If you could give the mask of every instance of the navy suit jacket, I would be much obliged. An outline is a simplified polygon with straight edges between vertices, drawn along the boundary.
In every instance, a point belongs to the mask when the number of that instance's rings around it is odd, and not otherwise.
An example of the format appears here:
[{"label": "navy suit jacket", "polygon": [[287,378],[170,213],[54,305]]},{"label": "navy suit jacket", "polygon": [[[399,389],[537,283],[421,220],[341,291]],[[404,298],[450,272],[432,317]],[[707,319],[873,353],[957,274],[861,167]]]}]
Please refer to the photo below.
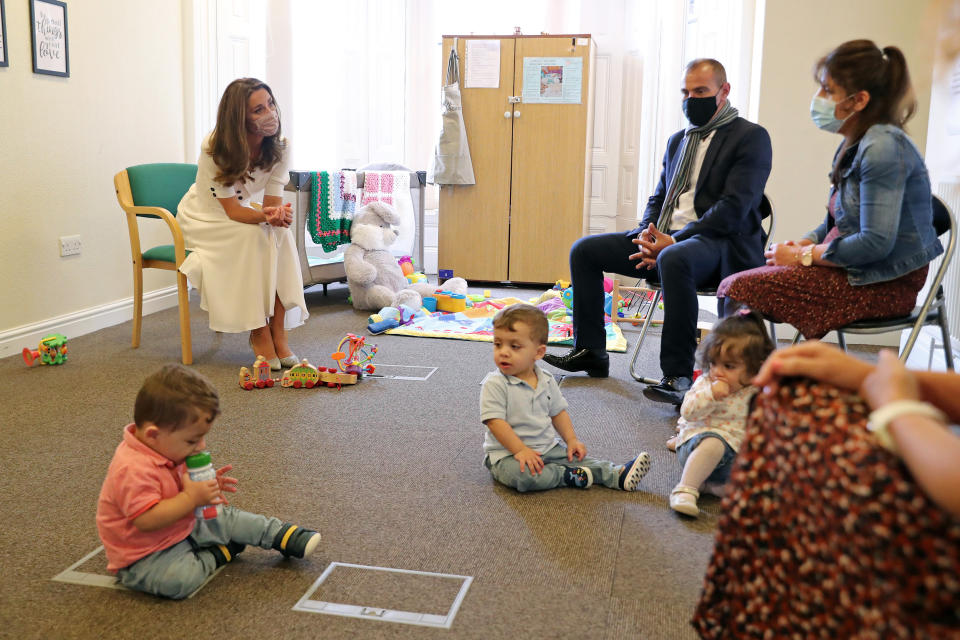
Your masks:
[{"label": "navy suit jacket", "polygon": [[[731,123],[716,130],[705,155],[694,193],[694,208],[698,219],[670,234],[678,242],[698,234],[726,240],[721,250],[720,275],[721,279],[733,273],[760,266],[765,262],[759,206],[771,167],[772,151],[769,135],[763,127],[739,117]],[[669,137],[660,178],[654,194],[649,198],[640,226],[627,234],[635,237],[652,222],[656,226],[667,189],[668,177],[673,175],[680,157],[679,153],[684,134],[683,129]]]}]

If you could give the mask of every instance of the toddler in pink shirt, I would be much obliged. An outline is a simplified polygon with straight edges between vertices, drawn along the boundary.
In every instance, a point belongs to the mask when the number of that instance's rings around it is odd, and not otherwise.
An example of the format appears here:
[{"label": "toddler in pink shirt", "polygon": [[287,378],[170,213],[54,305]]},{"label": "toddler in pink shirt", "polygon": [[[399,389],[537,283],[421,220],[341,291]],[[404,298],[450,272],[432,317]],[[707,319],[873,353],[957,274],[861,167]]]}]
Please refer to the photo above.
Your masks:
[{"label": "toddler in pink shirt", "polygon": [[[217,568],[230,561],[249,544],[279,551],[286,556],[302,558],[311,554],[319,544],[320,534],[280,520],[246,512],[227,505],[222,492],[236,492],[237,480],[224,474],[232,468],[229,464],[216,471],[216,479],[193,482],[183,464],[187,456],[205,450],[205,438],[220,411],[218,394],[211,384],[197,372],[179,365],[167,365],[146,379],[135,400],[134,423],[127,425],[111,462],[99,496],[96,519],[99,534],[105,548],[109,570],[116,573],[121,583],[129,588],[175,599],[185,598],[202,585]],[[194,515],[194,508],[210,504],[222,505],[218,517],[201,520]]]}]

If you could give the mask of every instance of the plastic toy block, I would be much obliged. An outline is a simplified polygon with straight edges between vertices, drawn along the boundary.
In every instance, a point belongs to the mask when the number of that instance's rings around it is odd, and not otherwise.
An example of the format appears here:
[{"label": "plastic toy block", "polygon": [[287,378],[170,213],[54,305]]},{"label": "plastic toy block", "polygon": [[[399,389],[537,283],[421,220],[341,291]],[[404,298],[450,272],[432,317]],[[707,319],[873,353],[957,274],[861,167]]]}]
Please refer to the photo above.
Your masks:
[{"label": "plastic toy block", "polygon": [[453,313],[466,310],[466,296],[461,294],[437,292],[435,295],[436,299],[436,307],[438,311]]}]

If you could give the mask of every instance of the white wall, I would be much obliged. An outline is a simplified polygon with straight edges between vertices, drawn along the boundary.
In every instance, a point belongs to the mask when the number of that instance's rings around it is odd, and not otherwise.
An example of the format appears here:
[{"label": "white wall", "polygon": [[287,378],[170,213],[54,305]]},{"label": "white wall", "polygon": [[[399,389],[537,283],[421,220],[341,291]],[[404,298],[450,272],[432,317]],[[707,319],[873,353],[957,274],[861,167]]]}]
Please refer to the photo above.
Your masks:
[{"label": "white wall", "polygon": [[828,175],[833,154],[842,137],[817,130],[810,120],[809,105],[816,88],[812,73],[813,65],[819,58],[844,41],[860,38],[873,39],[880,47],[894,45],[904,50],[919,103],[917,114],[907,125],[908,131],[921,150],[925,149],[933,63],[931,42],[935,29],[932,18],[933,3],[928,0],[905,2],[901,0],[808,0],[801,4],[784,0],[768,0],[766,5],[758,121],[770,132],[773,149],[773,166],[766,190],[776,209],[776,229],[774,238],[778,240],[795,239],[812,229],[823,219],[829,185]]},{"label": "white wall", "polygon": [[[113,174],[129,165],[159,161],[184,162],[184,140],[181,4],[178,0],[91,0],[67,2],[70,78],[33,74],[28,1],[5,1],[9,67],[0,68],[0,98],[3,106],[0,121],[0,277],[4,303],[0,309],[0,337],[17,334],[16,328],[115,303],[132,295],[131,260],[127,228],[113,191]],[[59,235],[82,235],[82,255],[63,258],[59,257]],[[149,274],[144,283],[147,291],[175,283],[172,274]],[[37,343],[5,346],[0,340],[0,357]],[[146,242],[161,237],[148,232]]]}]

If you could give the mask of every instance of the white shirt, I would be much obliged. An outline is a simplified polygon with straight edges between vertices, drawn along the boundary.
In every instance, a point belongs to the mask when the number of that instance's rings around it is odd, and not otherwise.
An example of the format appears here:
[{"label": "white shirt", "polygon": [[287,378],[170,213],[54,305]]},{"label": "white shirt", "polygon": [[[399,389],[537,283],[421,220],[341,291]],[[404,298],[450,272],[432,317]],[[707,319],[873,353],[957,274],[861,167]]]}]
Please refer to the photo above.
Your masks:
[{"label": "white shirt", "polygon": [[721,399],[714,399],[710,381],[707,375],[701,374],[685,394],[681,409],[681,416],[678,420],[679,435],[678,446],[699,433],[709,432],[719,434],[734,451],[738,451],[744,436],[746,421],[751,399],[758,389],[750,384]]},{"label": "white shirt", "polygon": [[699,141],[688,177],[688,184],[683,186],[683,190],[678,199],[677,204],[672,213],[669,228],[670,232],[680,230],[690,222],[697,220],[697,216],[694,207],[694,199],[695,189],[707,150],[716,130],[713,130]]},{"label": "white shirt", "polygon": [[266,223],[252,224],[237,222],[229,218],[217,198],[235,197],[244,206],[264,196],[282,196],[289,177],[287,166],[289,146],[285,149],[282,160],[269,170],[259,169],[252,171],[249,179],[241,179],[228,187],[214,180],[219,170],[209,152],[209,135],[203,143],[198,161],[197,179],[179,203],[177,219],[183,231],[185,246],[191,250],[179,269],[200,292],[200,307],[208,312],[210,329],[226,333],[241,333],[264,326],[273,315],[277,296],[286,310],[284,326],[288,329],[301,325],[309,315],[305,302],[301,269],[293,232],[304,233],[303,229],[275,227]]}]

